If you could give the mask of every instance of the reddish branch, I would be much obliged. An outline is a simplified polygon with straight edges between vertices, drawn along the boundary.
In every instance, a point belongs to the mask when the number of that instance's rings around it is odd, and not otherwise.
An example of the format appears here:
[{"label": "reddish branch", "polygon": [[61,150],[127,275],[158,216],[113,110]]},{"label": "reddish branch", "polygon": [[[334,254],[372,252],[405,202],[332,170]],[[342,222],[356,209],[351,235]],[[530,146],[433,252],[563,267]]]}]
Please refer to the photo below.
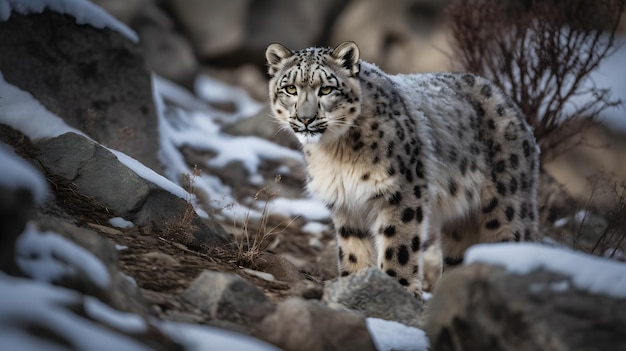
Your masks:
[{"label": "reddish branch", "polygon": [[610,90],[597,87],[589,77],[590,73],[596,69],[602,60],[617,49],[614,36],[624,5],[624,0],[576,0],[572,1],[538,0],[454,0],[448,8],[451,24],[452,37],[455,43],[455,57],[463,70],[476,73],[491,79],[504,90],[520,106],[528,121],[535,129],[536,137],[542,147],[544,158],[558,154],[581,140],[576,138],[584,129],[593,124],[604,110],[619,105],[621,101],[611,98]]}]

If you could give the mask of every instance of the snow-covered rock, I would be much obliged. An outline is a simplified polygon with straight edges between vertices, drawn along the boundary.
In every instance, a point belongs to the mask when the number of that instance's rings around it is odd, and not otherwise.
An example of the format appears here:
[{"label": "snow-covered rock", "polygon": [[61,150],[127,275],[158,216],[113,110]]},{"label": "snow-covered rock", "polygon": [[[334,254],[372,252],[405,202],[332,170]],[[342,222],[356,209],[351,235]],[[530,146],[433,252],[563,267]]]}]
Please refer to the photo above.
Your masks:
[{"label": "snow-covered rock", "polygon": [[208,220],[203,222],[191,208],[186,200],[148,180],[149,176],[141,177],[136,173],[137,168],[131,169],[121,162],[115,154],[86,137],[73,133],[67,133],[57,137],[38,141],[35,145],[36,151],[34,157],[48,173],[73,183],[81,194],[94,198],[113,212],[131,220],[139,226],[158,226],[160,230],[168,225],[186,224],[182,220],[186,211],[190,213],[188,226],[180,229],[187,235],[195,237],[199,243],[214,245],[225,243],[227,235],[221,226]]},{"label": "snow-covered rock", "polygon": [[2,99],[0,106],[0,120],[23,132],[33,139],[49,136],[55,136],[67,131],[57,128],[48,128],[36,123],[42,121],[41,115],[55,115],[71,127],[78,130],[106,146],[115,148],[135,158],[158,172],[163,168],[158,158],[158,126],[151,90],[151,76],[145,67],[145,61],[135,33],[101,9],[87,0],[0,0],[0,48],[0,87]]},{"label": "snow-covered rock", "polygon": [[433,349],[440,350],[454,349],[491,350],[626,350],[626,298],[626,264],[613,261],[562,248],[547,247],[529,243],[525,244],[484,244],[470,248],[465,257],[465,265],[452,270],[443,275],[434,292],[427,315],[425,329],[430,338]]}]

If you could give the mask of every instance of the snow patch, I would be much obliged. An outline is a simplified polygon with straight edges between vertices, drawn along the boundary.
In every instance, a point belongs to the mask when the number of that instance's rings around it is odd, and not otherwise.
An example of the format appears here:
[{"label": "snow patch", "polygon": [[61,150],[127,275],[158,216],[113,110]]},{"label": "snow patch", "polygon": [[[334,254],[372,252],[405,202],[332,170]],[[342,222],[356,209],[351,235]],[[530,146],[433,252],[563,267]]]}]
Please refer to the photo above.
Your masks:
[{"label": "snow patch", "polygon": [[0,187],[4,187],[10,189],[26,188],[30,190],[36,203],[42,203],[46,198],[48,191],[47,183],[45,179],[38,170],[25,160],[15,154],[10,150],[2,145],[0,145],[0,164],[3,170],[0,174]]},{"label": "snow patch", "polygon": [[210,103],[234,103],[236,108],[236,113],[228,117],[230,123],[232,122],[255,115],[262,109],[263,105],[255,101],[244,89],[226,84],[218,80],[205,75],[199,75],[195,82],[195,90],[197,95],[204,100]]},{"label": "snow patch", "polygon": [[140,316],[136,314],[122,312],[114,309],[95,298],[89,296],[84,299],[85,311],[90,317],[107,325],[112,326],[116,329],[131,333],[140,333],[148,331],[145,317]]},{"label": "snow patch", "polygon": [[0,21],[8,21],[12,11],[25,15],[42,13],[46,9],[57,13],[71,16],[75,18],[77,24],[81,25],[86,24],[98,29],[107,28],[116,31],[134,43],[138,43],[139,39],[136,33],[126,25],[116,19],[101,8],[91,2],[84,0],[0,0]]},{"label": "snow patch", "polygon": [[113,226],[119,228],[128,228],[133,227],[136,225],[132,222],[124,219],[125,218],[119,217],[112,217],[114,218],[110,218],[108,222]]},{"label": "snow patch", "polygon": [[175,341],[184,346],[186,351],[207,351],[230,350],[263,351],[279,351],[281,350],[271,345],[243,334],[239,334],[225,330],[205,326],[193,325],[178,323],[166,323],[160,324],[160,329]]},{"label": "snow patch", "polygon": [[95,284],[104,289],[109,283],[110,277],[107,269],[103,263],[89,251],[51,231],[40,232],[36,225],[30,222],[23,233],[19,237],[16,244],[16,254],[18,266],[28,275],[36,280],[46,282],[53,282],[65,277],[74,276],[80,272],[84,273]]},{"label": "snow patch", "polygon": [[554,248],[534,243],[500,243],[496,244],[480,244],[470,247],[465,255],[464,264],[479,262],[501,266],[511,272],[518,274],[526,274],[539,269],[544,269],[568,277],[575,288],[594,294],[606,295],[615,298],[626,298],[626,264],[563,248]]},{"label": "snow patch", "polygon": [[37,100],[28,92],[22,90],[6,82],[3,77],[2,72],[0,72],[0,96],[2,99],[0,105],[0,121],[25,134],[33,141],[45,138],[58,136],[67,132],[73,132],[85,136],[82,132],[69,126],[59,117],[49,111]]},{"label": "snow patch", "polygon": [[[2,294],[0,301],[0,338],[3,350],[66,350],[65,346],[54,342],[54,339],[40,339],[25,331],[27,327],[35,325],[50,331],[51,335],[59,335],[71,345],[72,349],[81,350],[106,351],[108,350],[131,351],[150,350],[147,346],[140,344],[131,338],[114,332],[76,314],[68,307],[81,305],[84,297],[74,291],[26,279],[11,277],[0,272],[0,290]],[[109,321],[115,321],[111,317]]]},{"label": "snow patch", "polygon": [[244,268],[243,271],[248,274],[263,279],[267,281],[275,281],[275,277],[271,274],[266,272],[262,272],[257,270],[253,270],[248,268]]},{"label": "snow patch", "polygon": [[569,281],[564,281],[555,282],[547,283],[535,283],[531,284],[529,288],[531,292],[536,293],[547,291],[551,291],[561,293],[571,289]]},{"label": "snow patch", "polygon": [[330,218],[330,213],[322,202],[314,199],[298,199],[276,198],[271,201],[270,208],[273,213],[278,213],[288,217],[302,217],[309,220],[318,221],[324,220]]},{"label": "snow patch", "polygon": [[302,231],[311,234],[318,236],[328,228],[328,225],[319,222],[313,221],[311,221],[307,223],[302,227]]},{"label": "snow patch", "polygon": [[194,196],[190,194],[181,187],[138,161],[122,152],[112,149],[107,149],[110,151],[116,156],[119,161],[134,172],[140,177],[153,183],[158,186],[183,199],[189,199]]},{"label": "snow patch", "polygon": [[423,330],[408,326],[394,321],[390,321],[376,318],[366,318],[366,325],[375,344],[378,351],[428,351],[430,343],[428,338]]}]

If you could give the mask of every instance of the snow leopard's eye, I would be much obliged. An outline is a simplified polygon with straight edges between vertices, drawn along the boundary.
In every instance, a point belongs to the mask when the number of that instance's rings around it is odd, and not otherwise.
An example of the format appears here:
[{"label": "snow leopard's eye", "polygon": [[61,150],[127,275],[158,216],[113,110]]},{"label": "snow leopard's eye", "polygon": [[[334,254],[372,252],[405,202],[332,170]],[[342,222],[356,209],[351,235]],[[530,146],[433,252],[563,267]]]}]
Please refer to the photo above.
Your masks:
[{"label": "snow leopard's eye", "polygon": [[320,96],[326,95],[330,94],[333,90],[335,88],[328,86],[324,86],[320,88],[319,93]]},{"label": "snow leopard's eye", "polygon": [[289,85],[283,88],[286,93],[290,95],[296,95],[297,91],[297,89],[295,85]]}]

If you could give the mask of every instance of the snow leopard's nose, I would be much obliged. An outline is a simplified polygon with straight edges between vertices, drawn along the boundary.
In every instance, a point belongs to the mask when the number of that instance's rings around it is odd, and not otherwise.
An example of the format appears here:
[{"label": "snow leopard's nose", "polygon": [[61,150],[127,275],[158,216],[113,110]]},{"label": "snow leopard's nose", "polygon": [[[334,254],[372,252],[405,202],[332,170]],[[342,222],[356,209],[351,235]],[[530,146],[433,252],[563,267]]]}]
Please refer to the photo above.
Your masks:
[{"label": "snow leopard's nose", "polygon": [[297,116],[297,119],[301,122],[306,126],[307,126],[311,123],[316,119],[316,115],[312,115],[314,116]]}]

